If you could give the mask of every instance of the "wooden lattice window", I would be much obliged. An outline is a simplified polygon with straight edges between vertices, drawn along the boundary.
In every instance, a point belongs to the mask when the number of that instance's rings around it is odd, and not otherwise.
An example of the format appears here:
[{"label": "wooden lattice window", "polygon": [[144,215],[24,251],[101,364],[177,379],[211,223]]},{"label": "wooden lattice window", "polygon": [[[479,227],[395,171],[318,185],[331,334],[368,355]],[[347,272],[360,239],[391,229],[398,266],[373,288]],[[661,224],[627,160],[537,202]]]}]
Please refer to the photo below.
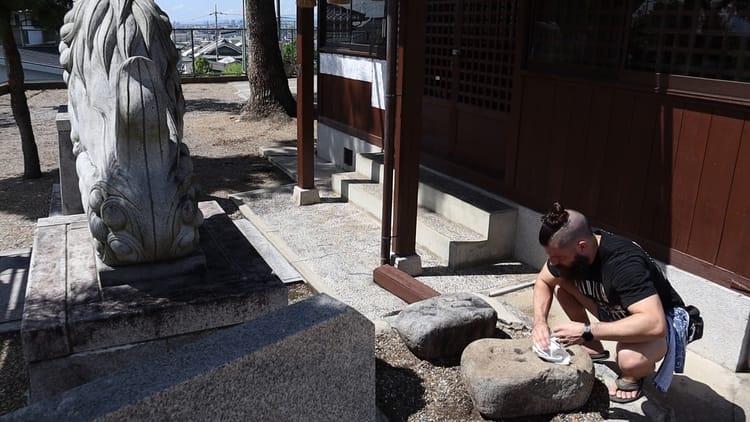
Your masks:
[{"label": "wooden lattice window", "polygon": [[425,57],[425,95],[491,110],[510,112],[511,95],[515,48],[516,0],[429,0],[427,4]]},{"label": "wooden lattice window", "polygon": [[515,21],[516,17],[515,0],[464,0],[460,40],[459,83],[457,102],[492,110],[510,112],[515,43]]},{"label": "wooden lattice window", "polygon": [[528,58],[530,63],[541,63],[579,65],[590,67],[611,68],[619,67],[622,54],[623,35],[625,27],[627,2],[620,0],[543,0],[536,2],[532,11]]},{"label": "wooden lattice window", "polygon": [[750,6],[748,1],[649,0],[636,3],[632,13],[631,30],[626,67],[630,69],[727,80],[750,81],[750,54],[748,54],[750,33]]},{"label": "wooden lattice window", "polygon": [[425,79],[424,83],[425,95],[443,99],[450,99],[451,95],[453,79],[452,62],[452,56],[454,50],[457,0],[432,0],[427,2],[425,60]]}]

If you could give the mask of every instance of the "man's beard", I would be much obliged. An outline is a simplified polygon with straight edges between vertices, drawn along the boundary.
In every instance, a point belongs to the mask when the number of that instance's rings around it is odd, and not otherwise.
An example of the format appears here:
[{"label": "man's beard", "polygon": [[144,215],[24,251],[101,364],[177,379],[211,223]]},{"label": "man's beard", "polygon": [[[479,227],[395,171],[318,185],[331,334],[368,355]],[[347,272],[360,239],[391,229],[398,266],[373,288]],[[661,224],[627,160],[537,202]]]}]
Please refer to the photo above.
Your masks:
[{"label": "man's beard", "polygon": [[570,266],[566,266],[559,264],[557,268],[561,277],[572,280],[584,280],[588,278],[591,266],[589,265],[587,257],[583,255],[576,254],[573,262]]}]

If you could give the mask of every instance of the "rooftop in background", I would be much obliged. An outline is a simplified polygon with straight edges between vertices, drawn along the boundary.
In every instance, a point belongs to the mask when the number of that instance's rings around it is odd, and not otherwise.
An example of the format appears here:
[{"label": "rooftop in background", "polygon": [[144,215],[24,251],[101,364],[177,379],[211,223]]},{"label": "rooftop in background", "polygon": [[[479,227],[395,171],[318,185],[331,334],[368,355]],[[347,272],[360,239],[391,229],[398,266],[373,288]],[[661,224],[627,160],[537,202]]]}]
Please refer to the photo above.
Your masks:
[{"label": "rooftop in background", "polygon": [[[19,51],[23,65],[25,81],[39,81],[62,80],[62,76],[63,70],[59,62],[59,53],[56,45],[42,45],[30,47],[19,47]],[[7,81],[7,68],[4,50],[0,46],[0,81]]]}]

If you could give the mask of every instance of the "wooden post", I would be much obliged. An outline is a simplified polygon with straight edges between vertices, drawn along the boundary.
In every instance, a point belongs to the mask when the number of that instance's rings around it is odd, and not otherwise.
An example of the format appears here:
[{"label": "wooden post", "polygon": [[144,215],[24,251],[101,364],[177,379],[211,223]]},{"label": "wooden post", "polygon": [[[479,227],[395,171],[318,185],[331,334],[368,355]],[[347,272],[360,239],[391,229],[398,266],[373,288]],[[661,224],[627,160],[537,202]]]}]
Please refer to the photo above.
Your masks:
[{"label": "wooden post", "polygon": [[426,0],[409,0],[400,2],[398,64],[395,147],[394,152],[395,178],[394,194],[393,241],[393,253],[398,257],[415,256],[417,204],[420,154],[422,133],[422,107],[424,64],[425,32]]},{"label": "wooden post", "polygon": [[294,189],[292,199],[297,206],[314,204],[320,202],[319,194],[314,185],[314,161],[313,92],[314,74],[313,51],[313,9],[316,0],[297,0],[297,63],[298,67],[297,86],[297,185]]},{"label": "wooden post", "polygon": [[298,1],[297,14],[297,62],[298,66],[297,89],[297,175],[297,185],[303,189],[314,189],[314,170],[313,97],[313,78],[314,74],[313,51],[313,6],[302,6],[303,1]]}]

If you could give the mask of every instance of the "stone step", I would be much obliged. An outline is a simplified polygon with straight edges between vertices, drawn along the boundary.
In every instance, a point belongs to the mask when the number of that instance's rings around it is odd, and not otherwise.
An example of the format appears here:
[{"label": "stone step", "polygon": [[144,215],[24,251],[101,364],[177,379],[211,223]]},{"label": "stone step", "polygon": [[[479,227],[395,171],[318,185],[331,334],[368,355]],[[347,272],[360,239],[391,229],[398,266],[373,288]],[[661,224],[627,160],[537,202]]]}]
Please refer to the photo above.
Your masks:
[{"label": "stone step", "polygon": [[[516,210],[504,203],[494,199],[441,174],[422,168],[420,172],[418,203],[417,242],[426,247],[443,259],[453,268],[494,261],[512,255],[513,241],[515,233]],[[375,153],[357,154],[355,172],[334,173],[331,180],[333,189],[349,201],[368,211],[376,218],[380,218],[382,203],[382,185],[378,183],[383,179],[383,155]]]},{"label": "stone step", "polygon": [[[494,261],[509,255],[509,251],[498,250],[493,242],[488,241],[487,237],[459,223],[454,222],[435,212],[420,206],[417,215],[417,227],[416,242],[433,252],[451,268],[458,268],[480,263]],[[353,204],[361,208],[379,220],[382,212],[382,184],[375,183],[356,172],[334,174],[332,178],[333,190]]]},{"label": "stone step", "polygon": [[[503,202],[490,197],[456,180],[423,167],[420,170],[420,178],[418,198],[418,204],[426,209],[431,210],[453,221],[458,222],[487,237],[493,237],[499,235],[507,235],[513,238],[515,227],[516,212],[514,208]],[[356,174],[375,182],[381,182],[383,174],[383,155],[377,153],[357,154],[356,161]],[[512,230],[501,230],[496,227],[506,226]]]}]

